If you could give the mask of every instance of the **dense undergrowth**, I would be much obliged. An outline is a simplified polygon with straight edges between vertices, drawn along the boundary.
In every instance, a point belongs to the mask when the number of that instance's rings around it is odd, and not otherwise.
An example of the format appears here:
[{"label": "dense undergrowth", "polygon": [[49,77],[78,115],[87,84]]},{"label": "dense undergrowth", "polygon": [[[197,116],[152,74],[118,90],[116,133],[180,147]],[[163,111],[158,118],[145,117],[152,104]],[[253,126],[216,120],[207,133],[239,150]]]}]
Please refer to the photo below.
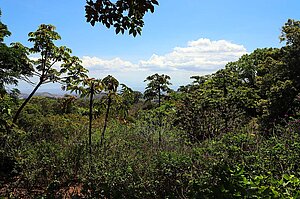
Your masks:
[{"label": "dense undergrowth", "polygon": [[[172,125],[169,120],[165,119],[161,127],[157,126],[156,114],[151,111],[146,111],[138,115],[139,119],[131,123],[122,124],[118,119],[112,119],[108,126],[108,132],[103,146],[99,146],[102,118],[95,119],[92,141],[92,152],[90,156],[87,138],[88,118],[77,113],[73,109],[73,113],[61,114],[52,107],[58,104],[57,100],[45,98],[34,98],[34,104],[30,104],[20,119],[23,128],[13,128],[9,132],[1,134],[1,143],[5,145],[1,148],[2,160],[1,164],[4,177],[1,182],[2,186],[7,186],[2,191],[3,196],[18,197],[31,197],[62,198],[67,196],[95,198],[242,198],[279,198],[298,197],[300,184],[298,163],[300,152],[299,121],[293,118],[286,126],[277,125],[273,130],[273,134],[267,137],[260,134],[254,120],[233,132],[229,131],[201,142],[192,142],[183,131]],[[158,138],[158,131],[162,131],[162,142],[159,147]],[[43,114],[49,110],[53,113]],[[48,102],[48,108],[43,103]],[[69,187],[75,187],[72,192]]]}]

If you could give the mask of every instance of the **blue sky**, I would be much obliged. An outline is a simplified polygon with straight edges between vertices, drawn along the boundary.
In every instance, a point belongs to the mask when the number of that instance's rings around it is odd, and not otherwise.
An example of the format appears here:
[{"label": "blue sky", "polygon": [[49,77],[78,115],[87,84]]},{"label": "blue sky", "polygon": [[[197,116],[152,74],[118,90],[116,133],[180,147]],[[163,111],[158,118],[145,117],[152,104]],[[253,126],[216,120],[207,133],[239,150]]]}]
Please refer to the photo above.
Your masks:
[{"label": "blue sky", "polygon": [[[72,49],[74,54],[83,60],[83,65],[89,69],[92,77],[102,78],[108,74],[114,75],[119,81],[139,90],[145,87],[143,80],[148,76],[157,72],[170,75],[174,88],[189,83],[191,75],[201,75],[211,73],[223,67],[227,62],[237,60],[242,54],[252,52],[255,48],[272,47],[280,47],[279,41],[280,29],[289,18],[300,20],[300,0],[226,0],[212,0],[208,1],[200,0],[159,0],[160,5],[156,8],[155,13],[146,15],[142,36],[134,37],[126,35],[115,35],[114,30],[98,25],[94,27],[86,23],[84,7],[86,1],[56,0],[1,0],[2,20],[9,28],[13,35],[5,41],[8,43],[17,41],[29,46],[27,34],[37,28],[42,23],[55,25],[62,38],[56,45],[65,45]],[[41,91],[57,91],[59,86],[51,84],[42,86]],[[22,91],[28,92],[32,87],[21,82],[20,87]]]}]

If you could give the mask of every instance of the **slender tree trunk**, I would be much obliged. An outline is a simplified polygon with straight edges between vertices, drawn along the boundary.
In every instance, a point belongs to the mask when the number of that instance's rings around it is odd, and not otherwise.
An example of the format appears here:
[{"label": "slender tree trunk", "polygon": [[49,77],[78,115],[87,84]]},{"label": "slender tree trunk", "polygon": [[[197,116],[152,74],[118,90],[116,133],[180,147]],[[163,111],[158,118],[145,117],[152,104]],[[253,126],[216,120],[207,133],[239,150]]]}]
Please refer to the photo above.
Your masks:
[{"label": "slender tree trunk", "polygon": [[161,102],[161,96],[160,87],[159,89],[158,96],[159,106],[160,108]]},{"label": "slender tree trunk", "polygon": [[[161,137],[162,124],[161,111],[160,109],[159,110],[159,116],[158,114],[159,118],[159,128],[160,126],[159,131],[159,149],[161,146],[161,140],[162,142]],[[160,107],[161,105],[161,92],[159,87],[158,98],[159,104],[159,109]]]},{"label": "slender tree trunk", "polygon": [[224,109],[225,123],[225,130],[227,133],[228,125],[228,118],[229,120],[228,115],[227,107],[229,102],[227,98],[228,92],[226,85],[227,81],[226,83],[226,80],[224,76],[224,83],[223,87],[224,97],[226,101],[226,103],[224,107],[225,111]]},{"label": "slender tree trunk", "polygon": [[91,159],[92,149],[92,145],[91,147],[92,143],[91,139],[92,133],[92,120],[93,115],[92,111],[93,107],[93,103],[94,87],[94,83],[91,84],[90,96],[89,111],[89,149],[90,157]]},{"label": "slender tree trunk", "polygon": [[42,84],[43,82],[41,79],[39,82],[30,94],[25,100],[19,108],[16,113],[13,120],[13,123],[16,123],[19,116],[22,110],[26,105],[38,89]]},{"label": "slender tree trunk", "polygon": [[100,145],[102,146],[103,142],[106,129],[109,115],[109,112],[111,104],[111,97],[108,97],[108,101],[106,113],[105,118],[103,130],[102,132]]}]

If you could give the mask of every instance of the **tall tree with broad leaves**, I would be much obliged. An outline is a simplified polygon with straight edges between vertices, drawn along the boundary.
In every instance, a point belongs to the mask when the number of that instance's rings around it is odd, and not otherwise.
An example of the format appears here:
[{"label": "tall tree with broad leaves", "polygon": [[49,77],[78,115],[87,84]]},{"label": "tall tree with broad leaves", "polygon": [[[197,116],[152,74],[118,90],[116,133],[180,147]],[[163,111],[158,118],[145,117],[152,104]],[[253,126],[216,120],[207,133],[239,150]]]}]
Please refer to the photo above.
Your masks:
[{"label": "tall tree with broad leaves", "polygon": [[117,90],[119,85],[119,83],[117,79],[110,75],[109,75],[104,78],[103,77],[102,83],[104,87],[104,89],[107,93],[106,113],[105,115],[104,126],[102,131],[100,145],[102,146],[104,139],[105,132],[107,127],[108,119],[111,106],[114,98],[116,98],[117,94]]},{"label": "tall tree with broad leaves", "polygon": [[[155,99],[158,99],[158,105],[160,108],[162,98],[166,96],[164,95],[172,90],[168,86],[172,84],[169,82],[170,78],[168,75],[163,75],[165,74],[160,75],[156,73],[156,74],[149,76],[143,81],[148,83],[144,93],[144,97],[147,101]],[[161,114],[160,111],[158,116],[159,118],[159,126],[161,129],[162,125],[162,121]],[[159,131],[159,146],[161,142],[161,131]]]},{"label": "tall tree with broad leaves", "polygon": [[144,93],[144,97],[147,101],[148,100],[158,99],[159,108],[161,104],[162,97],[164,97],[166,93],[167,93],[171,90],[168,86],[172,84],[169,82],[170,78],[168,75],[163,75],[165,74],[160,75],[156,73],[156,74],[149,76],[143,81],[148,83]]},{"label": "tall tree with broad leaves", "polygon": [[75,56],[71,56],[71,49],[64,46],[59,47],[55,45],[54,41],[61,39],[60,35],[55,31],[55,27],[53,25],[49,25],[41,24],[35,32],[30,32],[28,41],[33,42],[33,47],[29,49],[29,52],[35,54],[35,55],[39,54],[40,58],[32,61],[34,65],[34,69],[32,74],[38,77],[39,79],[33,90],[28,97],[22,104],[17,111],[14,117],[13,121],[15,124],[22,110],[38,89],[41,85],[52,82],[58,82],[63,84],[67,84],[75,80],[86,77],[87,70],[81,65],[81,60]]},{"label": "tall tree with broad leaves", "polygon": [[135,96],[134,91],[130,88],[124,84],[121,84],[121,88],[122,86],[120,93],[120,102],[118,104],[118,111],[120,114],[122,119],[124,119],[128,116],[130,107],[134,104]]},{"label": "tall tree with broad leaves", "polygon": [[131,34],[135,37],[137,34],[141,34],[144,23],[143,19],[145,14],[150,11],[152,14],[154,11],[154,6],[159,4],[157,0],[119,0],[115,1],[107,0],[87,0],[85,8],[87,21],[93,26],[98,22],[103,24],[109,29],[112,25],[115,29],[116,34],[120,33],[124,34],[125,31],[129,30],[129,34]]},{"label": "tall tree with broad leaves", "polygon": [[[19,43],[13,43],[8,47],[4,42],[4,38],[10,36],[11,34],[6,25],[0,21],[0,95],[3,96],[6,92],[5,85],[17,85],[19,79],[24,79],[22,80],[28,81],[28,77],[32,76],[32,66],[30,61],[28,57],[29,54],[28,49]],[[0,11],[0,18],[1,16],[1,9]]]},{"label": "tall tree with broad leaves", "polygon": [[[7,92],[7,85],[13,85],[17,86],[18,82],[20,79],[28,81],[28,77],[32,76],[32,66],[30,61],[28,57],[29,54],[28,49],[19,43],[13,43],[9,46],[4,43],[5,38],[11,35],[11,34],[6,25],[0,21],[0,131],[5,130],[9,130],[10,125],[10,121],[12,114],[12,106],[17,104],[18,101],[16,96],[20,93],[17,89],[13,89]],[[0,18],[1,16],[1,9],[0,11]]]},{"label": "tall tree with broad leaves", "polygon": [[85,97],[89,96],[89,147],[90,159],[91,161],[92,147],[92,128],[93,112],[93,108],[94,96],[101,93],[103,89],[103,85],[101,79],[89,78],[86,78],[82,79],[78,79],[72,82],[69,82],[67,86],[63,88],[65,89],[75,93],[80,94],[80,97]]}]

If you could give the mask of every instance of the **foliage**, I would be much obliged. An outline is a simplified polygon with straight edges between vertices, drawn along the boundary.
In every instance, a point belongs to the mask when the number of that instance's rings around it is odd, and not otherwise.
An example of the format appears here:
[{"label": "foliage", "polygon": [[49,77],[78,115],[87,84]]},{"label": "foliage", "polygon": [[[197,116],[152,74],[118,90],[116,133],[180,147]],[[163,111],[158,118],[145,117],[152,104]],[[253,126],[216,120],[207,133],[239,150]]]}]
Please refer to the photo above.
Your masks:
[{"label": "foliage", "polygon": [[113,77],[114,76],[109,75],[104,78],[103,78],[102,82],[104,86],[104,89],[107,93],[106,111],[105,116],[104,122],[104,126],[102,131],[100,144],[102,145],[104,140],[105,133],[107,126],[110,110],[113,100],[116,99],[117,95],[117,89],[119,85],[119,84],[118,80]]},{"label": "foliage", "polygon": [[126,84],[121,84],[122,90],[121,88],[120,95],[120,100],[118,103],[117,108],[120,116],[125,120],[129,114],[129,111],[134,103],[137,103],[139,99],[138,93],[134,93],[134,91],[130,88],[125,85]]},{"label": "foliage", "polygon": [[157,0],[141,0],[137,1],[137,0],[131,1],[133,0],[120,0],[116,1],[106,0],[98,0],[94,1],[92,0],[88,0],[85,7],[87,22],[94,26],[96,22],[102,23],[104,25],[109,29],[112,25],[115,29],[116,34],[120,33],[124,34],[124,31],[129,30],[129,34],[131,34],[135,37],[137,34],[141,34],[142,28],[144,25],[143,16],[149,11],[154,12],[154,6],[159,4]]},{"label": "foliage", "polygon": [[[168,86],[172,84],[169,82],[170,78],[168,75],[163,75],[165,74],[160,75],[156,73],[156,74],[149,76],[144,81],[144,82],[148,81],[147,87],[145,88],[144,97],[147,100],[145,101],[150,101],[154,99],[158,99],[158,106],[159,110],[160,110],[162,98],[167,96],[165,94],[165,93],[169,93],[171,90]],[[159,111],[158,114],[159,124],[158,124],[161,128],[162,126],[162,112]],[[160,144],[162,140],[161,137],[161,132],[159,129],[159,144]]]},{"label": "foliage", "polygon": [[203,140],[235,128],[252,118],[258,118],[260,129],[263,133],[268,134],[272,133],[276,125],[282,122],[287,115],[295,115],[297,110],[297,97],[299,93],[300,86],[299,79],[299,43],[297,43],[299,36],[299,23],[293,20],[289,20],[282,29],[281,41],[286,41],[287,45],[281,48],[270,48],[258,49],[250,54],[243,55],[238,61],[229,63],[222,69],[211,75],[202,77],[194,76],[195,81],[190,85],[180,88],[179,91],[182,95],[177,111],[178,119],[176,123],[180,128],[185,129],[188,135],[194,140]]},{"label": "foliage", "polygon": [[[299,162],[300,154],[300,135],[299,61],[299,21],[289,20],[283,28],[281,39],[287,43],[281,48],[263,48],[243,56],[238,61],[229,63],[224,68],[210,75],[190,77],[194,80],[191,84],[182,87],[176,92],[169,92],[170,76],[157,74],[147,77],[148,84],[145,97],[151,104],[140,102],[141,93],[135,92],[124,84],[119,91],[119,81],[110,75],[102,79],[88,78],[78,59],[70,57],[70,52],[65,48],[56,47],[52,41],[60,37],[51,26],[44,25],[36,32],[30,34],[35,44],[31,50],[41,53],[41,58],[35,61],[35,73],[40,73],[41,77],[40,82],[57,81],[64,83],[65,89],[75,91],[80,94],[82,98],[69,95],[61,99],[42,97],[32,97],[30,101],[18,98],[17,90],[0,94],[0,196],[10,198],[174,198],[299,198],[300,174]],[[19,116],[18,126],[13,124],[11,114],[18,108],[18,104],[28,102]],[[61,70],[51,68],[56,59],[62,61]],[[3,35],[8,34],[5,25],[3,29]],[[10,76],[18,80],[21,74]],[[48,39],[42,37],[40,33],[48,35]],[[161,100],[166,93],[166,98]]]},{"label": "foliage", "polygon": [[[71,193],[81,197],[142,198],[176,198],[180,197],[195,198],[273,197],[277,195],[282,198],[291,197],[297,197],[298,175],[299,170],[297,166],[300,152],[300,137],[296,131],[298,128],[296,119],[287,126],[277,126],[277,134],[282,136],[266,138],[259,134],[252,124],[236,129],[234,133],[229,132],[194,145],[184,136],[183,132],[172,125],[172,119],[174,113],[172,104],[164,103],[161,107],[166,114],[162,122],[163,126],[162,141],[161,148],[156,144],[158,127],[157,110],[141,111],[135,123],[131,124],[120,124],[118,120],[110,119],[107,129],[106,141],[102,147],[98,144],[102,134],[97,130],[92,136],[92,163],[88,158],[89,149],[87,139],[88,117],[77,114],[60,114],[59,99],[41,98],[34,98],[21,115],[20,122],[23,130],[13,131],[6,143],[5,151],[15,158],[15,167],[24,181],[17,186],[32,189],[38,185],[45,195],[58,197],[65,194],[64,190],[71,186],[80,187],[81,192]],[[93,165],[93,172],[90,174],[89,164]],[[94,125],[99,126],[99,120],[94,120]]]},{"label": "foliage", "polygon": [[[19,79],[27,80],[28,76],[31,76],[32,68],[30,61],[28,57],[29,54],[28,49],[19,43],[13,43],[8,47],[4,42],[4,38],[9,36],[12,34],[8,30],[7,26],[0,21],[0,66],[1,64],[0,73],[0,95],[3,96],[6,92],[5,85],[10,84],[17,85]],[[0,12],[0,18],[1,16],[1,10]]]},{"label": "foliage", "polygon": [[162,96],[163,97],[164,97],[166,92],[170,92],[171,91],[169,87],[168,86],[172,84],[169,82],[170,78],[168,75],[163,75],[165,74],[160,75],[156,73],[156,74],[149,76],[143,81],[146,82],[146,81],[150,83],[148,83],[144,93],[144,98],[148,100],[158,99],[159,105],[160,106]]},{"label": "foliage", "polygon": [[221,70],[210,76],[202,77],[202,83],[191,85],[187,92],[181,92],[181,97],[178,101],[177,105],[177,117],[175,123],[177,125],[182,129],[186,131],[191,140],[196,141],[200,141],[211,138],[235,129],[239,127],[244,122],[248,122],[244,118],[244,111],[241,107],[245,108],[246,99],[250,99],[247,95],[249,91],[238,85],[238,82],[235,77],[235,74],[225,70]]},{"label": "foliage", "polygon": [[[51,82],[58,82],[68,84],[73,81],[86,77],[87,70],[81,65],[81,62],[78,57],[72,56],[70,55],[71,51],[70,49],[64,46],[58,47],[54,44],[54,41],[61,39],[60,35],[55,31],[55,27],[52,25],[48,25],[42,24],[35,32],[31,32],[28,34],[29,38],[28,41],[33,42],[33,47],[29,49],[29,52],[36,54],[40,54],[40,58],[32,62],[35,67],[32,73],[40,78],[38,82],[33,90],[27,98],[22,104],[17,111],[12,122],[16,123],[19,115],[28,102],[41,85]],[[57,63],[61,63],[59,70],[53,67]]]}]

